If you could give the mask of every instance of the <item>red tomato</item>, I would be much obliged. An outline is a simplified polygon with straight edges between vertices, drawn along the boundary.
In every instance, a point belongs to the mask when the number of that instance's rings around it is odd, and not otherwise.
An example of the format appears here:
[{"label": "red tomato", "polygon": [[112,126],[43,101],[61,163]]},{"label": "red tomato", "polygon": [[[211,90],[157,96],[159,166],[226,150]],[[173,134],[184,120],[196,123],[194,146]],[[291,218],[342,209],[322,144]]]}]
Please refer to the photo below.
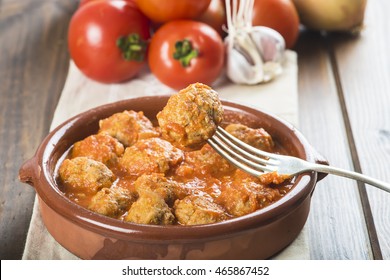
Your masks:
[{"label": "red tomato", "polygon": [[171,0],[167,1],[155,0],[136,0],[136,2],[141,11],[152,21],[158,23],[162,23],[174,20],[181,19],[193,19],[199,16],[206,10],[209,5],[211,0]]},{"label": "red tomato", "polygon": [[254,26],[260,25],[269,27],[277,31],[282,35],[285,40],[287,48],[292,48],[296,42],[299,32],[299,19],[297,11],[292,1],[290,0],[255,0],[254,3],[253,16],[253,20],[252,22]]},{"label": "red tomato", "polygon": [[211,1],[208,7],[205,12],[200,15],[196,20],[203,22],[212,26],[223,38],[226,34],[227,33],[223,30],[223,26],[227,24],[226,21],[226,15],[225,4],[224,0],[211,0]]},{"label": "red tomato", "polygon": [[192,83],[199,82],[210,85],[220,74],[222,70],[224,62],[224,45],[222,39],[214,29],[208,25],[203,23],[189,20],[180,20],[167,23],[158,29],[152,38],[149,48],[149,55],[148,59],[150,68],[153,74],[163,83],[170,87],[178,90],[183,88]]},{"label": "red tomato", "polygon": [[[86,4],[87,3],[93,2],[96,1],[103,1],[101,0],[80,0],[79,7],[80,7]],[[135,2],[135,0],[123,0],[121,1],[131,2]],[[117,1],[115,0],[102,0],[105,1]]]},{"label": "red tomato", "polygon": [[72,18],[69,26],[68,39],[68,45],[71,56],[78,68],[87,76],[95,80],[106,83],[112,83],[125,81],[135,76],[146,62],[146,40],[150,38],[149,29],[149,21],[139,10],[135,4],[123,1],[96,1],[83,6],[76,11]]}]

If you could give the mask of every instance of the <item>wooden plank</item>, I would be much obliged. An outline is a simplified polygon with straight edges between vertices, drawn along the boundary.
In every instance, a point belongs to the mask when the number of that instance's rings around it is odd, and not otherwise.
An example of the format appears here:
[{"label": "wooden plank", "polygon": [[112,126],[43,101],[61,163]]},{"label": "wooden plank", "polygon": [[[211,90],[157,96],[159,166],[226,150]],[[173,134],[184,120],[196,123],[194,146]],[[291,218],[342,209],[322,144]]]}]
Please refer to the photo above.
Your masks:
[{"label": "wooden plank", "polygon": [[34,153],[39,143],[48,132],[51,119],[65,80],[69,59],[66,43],[67,25],[71,15],[76,7],[77,1],[59,0],[54,1],[50,0],[43,1],[31,0],[22,1],[2,0],[0,10],[0,93],[0,157],[2,174],[0,178],[0,259],[20,259],[23,251],[26,235],[30,220],[35,192],[18,181],[18,170],[23,161],[31,157]]},{"label": "wooden plank", "polygon": [[[346,104],[344,96],[344,92],[342,87],[338,64],[335,55],[334,49],[331,43],[332,39],[328,35],[327,44],[333,72],[334,77],[336,84],[340,105],[342,112],[346,133],[346,135],[352,160],[353,170],[359,173],[362,173],[359,157],[357,151],[355,142],[351,127],[349,114],[346,108]],[[379,244],[379,242],[373,219],[371,208],[368,197],[366,189],[363,182],[357,181],[358,188],[364,216],[368,233],[369,238],[372,250],[373,258],[379,260],[383,259]]]},{"label": "wooden plank", "polygon": [[[390,40],[388,33],[390,25],[386,11],[390,11],[390,1],[380,0],[382,1],[368,1],[366,13],[365,28],[360,37],[352,38],[337,36],[333,36],[333,43],[338,66],[348,114],[350,119],[352,130],[360,165],[363,173],[385,181],[390,182],[389,164],[390,160],[390,58],[389,48]],[[367,185],[367,191],[375,225],[375,229],[378,236],[381,252],[384,259],[390,259],[390,195]]]},{"label": "wooden plank", "polygon": [[[331,165],[349,169],[352,169],[351,159],[344,126],[343,119],[328,53],[325,38],[318,33],[305,32],[301,36],[297,46],[299,69],[299,89],[300,129],[316,149],[328,159]],[[350,180],[330,175],[318,184],[313,196],[311,210],[308,221],[311,257],[315,259],[372,259],[372,254],[359,197],[355,182]]]}]

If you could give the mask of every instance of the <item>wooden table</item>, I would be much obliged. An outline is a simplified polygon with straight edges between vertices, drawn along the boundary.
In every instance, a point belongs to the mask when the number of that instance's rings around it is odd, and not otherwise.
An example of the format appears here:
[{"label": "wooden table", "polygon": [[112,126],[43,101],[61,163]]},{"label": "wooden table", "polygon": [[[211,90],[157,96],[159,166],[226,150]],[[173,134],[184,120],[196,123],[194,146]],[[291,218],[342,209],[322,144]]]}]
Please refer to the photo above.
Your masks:
[{"label": "wooden table", "polygon": [[[390,2],[385,0],[369,1],[366,13],[366,27],[360,37],[321,34],[303,31],[295,48],[299,59],[299,89],[300,129],[308,139],[333,165],[357,171],[390,182],[390,51],[389,21],[385,12],[390,10]],[[0,209],[0,259],[21,259],[31,216],[35,193],[33,188],[18,182],[18,171],[22,162],[32,156],[39,143],[48,132],[50,123],[66,77],[69,59],[66,42],[68,22],[77,6],[77,0],[26,0],[22,1],[2,0],[0,4]],[[308,222],[311,259],[390,259],[390,194],[351,180],[333,176],[329,176],[318,184],[313,196]]]}]

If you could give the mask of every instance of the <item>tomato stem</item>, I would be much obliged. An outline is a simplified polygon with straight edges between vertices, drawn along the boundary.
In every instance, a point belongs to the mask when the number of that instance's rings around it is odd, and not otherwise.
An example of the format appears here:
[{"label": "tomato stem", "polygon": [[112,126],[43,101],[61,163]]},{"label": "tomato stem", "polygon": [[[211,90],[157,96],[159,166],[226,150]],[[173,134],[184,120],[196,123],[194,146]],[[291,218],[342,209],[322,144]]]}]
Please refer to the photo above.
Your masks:
[{"label": "tomato stem", "polygon": [[192,42],[187,39],[185,39],[181,41],[177,41],[175,44],[175,51],[173,55],[174,59],[179,61],[183,67],[187,67],[190,66],[191,59],[198,57],[199,52],[195,49],[192,46]]},{"label": "tomato stem", "polygon": [[146,47],[147,45],[145,41],[143,41],[137,33],[134,33],[127,36],[122,36],[117,39],[116,44],[122,52],[123,58],[126,60],[143,61],[145,56],[146,51]]}]

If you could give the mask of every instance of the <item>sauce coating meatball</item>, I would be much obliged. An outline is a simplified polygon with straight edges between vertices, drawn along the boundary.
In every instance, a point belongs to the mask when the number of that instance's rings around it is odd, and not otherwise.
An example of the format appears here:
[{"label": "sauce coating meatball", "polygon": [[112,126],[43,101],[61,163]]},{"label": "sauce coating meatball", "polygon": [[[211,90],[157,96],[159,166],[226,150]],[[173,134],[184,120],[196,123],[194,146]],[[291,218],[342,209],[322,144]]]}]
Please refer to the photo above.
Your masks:
[{"label": "sauce coating meatball", "polygon": [[121,169],[130,175],[139,176],[146,173],[166,173],[171,167],[175,166],[183,160],[183,152],[173,146],[169,142],[159,138],[151,138],[149,139],[140,140],[130,147],[126,148],[124,155],[120,158],[119,163]]},{"label": "sauce coating meatball", "polygon": [[241,124],[230,124],[224,129],[228,132],[242,141],[256,148],[266,151],[271,152],[275,146],[272,138],[269,133],[262,128],[254,129]]},{"label": "sauce coating meatball", "polygon": [[59,175],[60,179],[65,187],[67,191],[76,193],[79,192],[83,192],[87,194],[94,194],[98,191],[103,188],[109,188],[116,179],[116,177],[112,171],[102,163],[85,157],[78,157],[73,159],[65,159],[61,165],[59,169]]},{"label": "sauce coating meatball", "polygon": [[124,148],[122,144],[116,139],[108,135],[100,134],[92,135],[80,141],[75,143],[71,151],[70,158],[81,157],[87,157],[94,160],[101,162],[108,166],[112,166],[117,163],[118,159],[124,152]]},{"label": "sauce coating meatball", "polygon": [[116,187],[109,188],[104,188],[99,191],[93,196],[89,205],[88,204],[88,209],[103,215],[116,218],[129,208],[132,202],[133,203],[135,199],[128,190],[122,188]]},{"label": "sauce coating meatball", "polygon": [[232,172],[236,168],[221,156],[209,145],[205,144],[200,150],[188,152],[185,153],[185,159],[181,165],[177,168],[176,173],[178,176],[185,177],[193,176],[198,174],[202,175],[221,176],[227,173]]},{"label": "sauce coating meatball", "polygon": [[179,199],[184,197],[187,195],[188,191],[184,188],[177,182],[167,178],[162,174],[156,173],[151,174],[145,174],[139,177],[135,182],[135,190],[141,197],[144,192],[152,191],[160,195],[165,201],[168,205],[172,206],[175,200],[179,198]]},{"label": "sauce coating meatball", "polygon": [[145,224],[164,225],[173,224],[175,220],[175,216],[172,214],[171,210],[161,195],[152,191],[144,191],[140,196],[137,201],[133,203],[124,221]]},{"label": "sauce coating meatball", "polygon": [[174,207],[175,215],[179,223],[183,225],[192,225],[207,224],[222,221],[227,219],[226,215],[223,208],[217,204],[213,202],[205,196],[190,195],[181,200],[176,200]]},{"label": "sauce coating meatball", "polygon": [[206,140],[210,138],[215,132],[218,125],[222,122],[223,114],[223,108],[217,93],[209,87],[200,83],[196,83],[191,85],[175,94],[171,96],[162,111],[157,114],[158,123],[162,131],[163,137],[169,141],[174,143],[179,147],[197,148],[204,144]]},{"label": "sauce coating meatball", "polygon": [[240,170],[236,170],[232,180],[224,183],[221,188],[221,195],[217,198],[217,202],[225,208],[228,213],[236,217],[251,213],[268,205],[280,198],[281,195],[278,189],[273,189],[261,184],[257,178],[251,176]]},{"label": "sauce coating meatball", "polygon": [[98,134],[107,134],[119,140],[123,145],[127,146],[131,146],[136,142],[141,139],[145,139],[159,136],[159,132],[156,131],[151,122],[148,118],[144,116],[143,112],[127,111],[119,113],[117,113],[105,119],[99,121],[99,126],[100,128]]}]

